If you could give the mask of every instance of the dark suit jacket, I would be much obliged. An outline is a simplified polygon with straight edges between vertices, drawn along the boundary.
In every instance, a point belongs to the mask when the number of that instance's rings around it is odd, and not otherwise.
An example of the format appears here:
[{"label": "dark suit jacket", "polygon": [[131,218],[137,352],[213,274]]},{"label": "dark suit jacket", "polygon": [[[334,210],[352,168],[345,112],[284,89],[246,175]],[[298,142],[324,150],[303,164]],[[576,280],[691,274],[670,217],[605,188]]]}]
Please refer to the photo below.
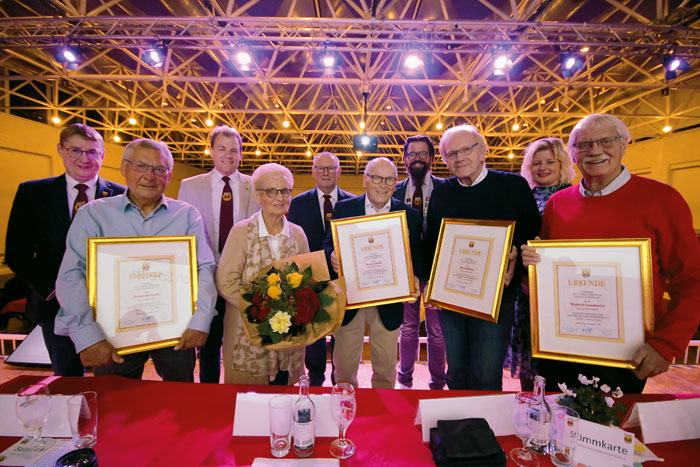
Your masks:
[{"label": "dark suit jacket", "polygon": [[[5,259],[9,267],[28,288],[27,315],[38,322],[52,322],[59,308],[56,298],[45,300],[55,289],[55,283],[60,265],[65,251],[66,236],[71,223],[67,194],[65,175],[55,177],[24,182],[19,185],[10,214],[7,231]],[[126,187],[98,177],[96,187],[95,198],[109,197],[123,193]]]},{"label": "dark suit jacket", "polygon": [[[395,191],[393,196],[401,202],[405,202],[405,199],[407,187],[411,177],[407,177],[407,178],[397,183],[395,187]],[[434,189],[446,180],[441,178],[434,176],[431,172],[430,177],[432,181],[432,188]]]},{"label": "dark suit jacket", "polygon": [[[421,229],[420,214],[416,210],[392,197],[390,212],[405,210],[406,215],[414,274],[420,278],[422,277],[423,263],[423,251],[421,241]],[[333,219],[365,216],[365,194],[336,203],[334,210]],[[403,302],[378,306],[380,319],[387,330],[391,331],[396,329],[403,323]],[[333,251],[332,233],[328,231],[324,240],[324,249],[328,259]],[[346,310],[342,325],[349,323],[357,313],[357,309]]]},{"label": "dark suit jacket", "polygon": [[[309,246],[309,251],[314,251],[323,250],[323,242],[326,234],[323,219],[321,213],[322,206],[319,203],[316,186],[312,189],[304,192],[296,196],[292,199],[287,217],[289,221],[302,227],[306,235]],[[337,202],[353,197],[354,195],[338,188],[338,197]],[[337,277],[329,262],[328,265],[332,279]]]}]

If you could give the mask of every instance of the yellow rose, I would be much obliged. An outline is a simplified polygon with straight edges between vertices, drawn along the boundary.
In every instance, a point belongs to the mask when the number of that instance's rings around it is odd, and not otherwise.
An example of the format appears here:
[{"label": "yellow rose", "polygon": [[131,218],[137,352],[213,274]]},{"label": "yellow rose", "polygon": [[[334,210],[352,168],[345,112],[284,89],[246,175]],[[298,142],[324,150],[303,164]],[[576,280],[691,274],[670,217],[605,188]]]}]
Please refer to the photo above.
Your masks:
[{"label": "yellow rose", "polygon": [[278,283],[280,279],[278,274],[274,273],[272,273],[267,277],[267,281],[269,286],[273,286]]},{"label": "yellow rose", "polygon": [[292,323],[291,319],[291,315],[286,312],[278,311],[268,320],[273,331],[278,333],[283,334],[287,333]]},{"label": "yellow rose", "polygon": [[302,282],[303,276],[302,274],[295,272],[293,273],[287,274],[286,279],[288,283],[293,287],[291,288],[298,288]]},{"label": "yellow rose", "polygon": [[268,288],[268,296],[274,300],[278,299],[282,293],[282,291],[280,287],[276,285],[275,285]]}]

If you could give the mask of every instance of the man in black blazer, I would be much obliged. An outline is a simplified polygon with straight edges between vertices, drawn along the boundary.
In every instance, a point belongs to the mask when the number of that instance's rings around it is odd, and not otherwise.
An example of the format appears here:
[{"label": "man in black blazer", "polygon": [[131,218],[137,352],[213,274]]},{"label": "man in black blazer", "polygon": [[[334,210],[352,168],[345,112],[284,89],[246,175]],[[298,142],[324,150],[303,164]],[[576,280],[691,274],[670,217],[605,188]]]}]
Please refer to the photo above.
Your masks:
[{"label": "man in black blazer", "polygon": [[[435,146],[427,135],[414,135],[407,138],[403,148],[403,158],[408,178],[396,184],[394,196],[420,212],[425,220],[432,191],[445,181],[433,175],[431,171],[435,156]],[[411,303],[404,303],[404,319],[400,332],[400,359],[397,379],[400,388],[411,388],[413,384],[413,373],[418,349],[421,318],[421,299]],[[437,308],[426,304],[425,309],[425,325],[427,337],[427,355],[430,378],[429,385],[431,389],[441,390],[445,385],[445,346]],[[424,290],[425,281],[420,286]],[[428,264],[431,258],[426,258]],[[426,226],[423,221],[422,228]]]},{"label": "man in black blazer", "polygon": [[[372,388],[393,388],[396,380],[396,359],[399,328],[403,320],[403,303],[396,303],[385,305],[347,310],[341,327],[335,335],[335,345],[333,357],[336,382],[348,382],[354,386],[358,386],[357,375],[363,347],[365,326],[369,325],[369,339],[373,373],[372,380]],[[416,210],[391,197],[397,178],[397,169],[393,162],[386,158],[378,157],[369,162],[364,170],[363,184],[366,190],[366,194],[336,203],[332,218],[337,219],[406,210],[407,223],[414,273],[422,276],[423,266],[423,258],[420,234],[421,230],[420,214]],[[335,269],[339,266],[332,244],[332,235],[328,232],[324,241],[324,248]],[[419,284],[418,278],[414,276],[417,297]]]},{"label": "man in black blazer", "polygon": [[[341,171],[339,161],[336,155],[330,152],[321,152],[314,157],[312,169],[313,176],[317,186],[294,197],[291,202],[288,214],[289,221],[302,227],[306,235],[310,251],[323,250],[323,241],[330,223],[334,206],[339,201],[353,197],[353,195],[337,187],[337,180]],[[323,338],[306,347],[305,358],[305,363],[312,386],[322,386],[324,382],[327,357],[326,339]],[[329,263],[331,275],[335,274]],[[333,341],[331,341],[331,354],[333,350]]]},{"label": "man in black blazer", "polygon": [[72,124],[61,131],[57,151],[63,161],[66,172],[60,176],[24,182],[19,185],[10,214],[7,231],[5,260],[10,268],[29,289],[27,301],[27,315],[40,325],[55,374],[61,376],[83,376],[84,368],[70,338],[54,334],[54,320],[59,308],[55,295],[55,282],[65,249],[66,236],[73,216],[79,207],[93,199],[114,196],[124,192],[124,186],[103,179],[98,176],[105,155],[103,139],[97,131],[87,125]]}]

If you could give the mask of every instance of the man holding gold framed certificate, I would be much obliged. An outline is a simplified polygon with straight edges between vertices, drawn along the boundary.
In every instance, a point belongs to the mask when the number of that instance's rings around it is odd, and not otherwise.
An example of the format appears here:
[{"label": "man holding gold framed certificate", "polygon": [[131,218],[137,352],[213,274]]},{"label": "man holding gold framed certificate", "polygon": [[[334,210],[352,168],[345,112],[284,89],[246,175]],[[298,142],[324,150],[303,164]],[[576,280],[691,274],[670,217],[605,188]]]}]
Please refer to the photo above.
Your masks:
[{"label": "man holding gold framed certificate", "polygon": [[[62,261],[56,284],[56,294],[61,307],[56,319],[55,332],[60,335],[67,335],[72,339],[84,365],[94,367],[95,374],[116,374],[137,379],[141,378],[145,362],[151,357],[157,372],[164,380],[194,382],[195,348],[206,341],[213,314],[216,292],[213,279],[214,257],[208,246],[201,216],[192,205],[163,196],[172,175],[173,159],[166,143],[145,139],[138,139],[128,144],[124,150],[121,171],[126,179],[128,190],[123,195],[92,201],[79,210],[68,232],[66,252]],[[198,279],[196,307],[177,345],[121,355],[109,341],[103,328],[95,321],[86,284],[86,244],[89,237],[137,237],[174,236],[194,235],[196,239],[197,273]],[[150,300],[145,306],[150,311],[162,311],[167,315],[172,315],[172,309],[160,309],[157,301]],[[153,321],[148,316],[138,315],[137,319],[140,324]],[[166,296],[151,286],[145,294]],[[163,272],[164,265],[152,260],[151,267]],[[109,276],[98,278],[109,282]],[[120,309],[115,302],[111,308]],[[112,277],[115,287],[118,278]]]},{"label": "man holding gold framed certificate", "polygon": [[[631,371],[623,368],[575,363],[575,357],[565,361],[540,359],[540,372],[547,378],[548,390],[555,390],[558,382],[576,386],[579,372],[589,377],[595,376],[610,386],[620,386],[624,392],[641,392],[647,378],[666,372],[673,357],[682,355],[700,320],[700,249],[693,228],[691,213],[687,203],[675,189],[663,183],[633,175],[620,162],[632,137],[623,122],[611,115],[593,114],[582,119],[573,129],[568,142],[571,155],[582,174],[581,184],[556,192],[549,200],[544,213],[542,235],[545,240],[570,239],[651,239],[654,329],[632,356],[631,362],[636,368]],[[527,265],[537,265],[541,259],[534,247],[522,246],[523,262]],[[671,299],[667,307],[662,298],[667,291]],[[533,327],[533,336],[539,331]],[[596,272],[588,268],[589,275]]]}]

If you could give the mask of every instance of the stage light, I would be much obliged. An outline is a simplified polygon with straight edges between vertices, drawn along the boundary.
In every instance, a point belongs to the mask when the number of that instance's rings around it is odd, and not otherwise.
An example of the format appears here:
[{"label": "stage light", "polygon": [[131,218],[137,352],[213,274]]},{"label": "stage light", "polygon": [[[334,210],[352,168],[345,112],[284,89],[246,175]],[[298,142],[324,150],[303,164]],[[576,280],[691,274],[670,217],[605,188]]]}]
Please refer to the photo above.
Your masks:
[{"label": "stage light", "polygon": [[306,151],[306,156],[309,157],[311,156],[311,151],[309,150]]},{"label": "stage light", "polygon": [[120,142],[121,140],[121,139],[118,134],[117,136],[116,133],[113,137],[113,141],[116,142]]},{"label": "stage light", "polygon": [[53,123],[57,125],[61,123],[61,119],[59,117],[55,116],[51,119]]},{"label": "stage light", "polygon": [[520,129],[520,125],[518,123],[514,123],[512,126],[512,130],[514,131],[518,131]]},{"label": "stage light", "polygon": [[290,122],[288,120],[284,120],[283,122],[283,126],[284,128],[288,128],[290,126]]},{"label": "stage light", "polygon": [[513,159],[514,158],[514,154],[513,153],[509,153],[508,156],[509,159]]},{"label": "stage light", "polygon": [[211,152],[208,148],[204,150],[204,152],[206,155],[210,155]]},{"label": "stage light", "polygon": [[546,100],[545,99],[542,99],[538,102],[542,105],[546,103]]},{"label": "stage light", "polygon": [[210,126],[209,127],[213,126],[213,122],[212,120],[208,118],[205,122],[206,126]]},{"label": "stage light", "polygon": [[325,45],[321,53],[317,55],[319,65],[324,68],[326,72],[332,72],[339,64],[340,60],[336,53],[327,49]]},{"label": "stage light", "polygon": [[252,63],[252,57],[249,48],[246,46],[242,46],[237,49],[235,53],[235,57],[236,61],[242,70],[245,71],[249,70]]},{"label": "stage light", "polygon": [[505,54],[500,54],[495,58],[493,68],[494,68],[493,75],[496,76],[504,76],[508,70],[509,71],[513,64],[513,63],[509,56]]},{"label": "stage light", "polygon": [[589,51],[591,49],[587,46],[583,46],[579,49],[581,53],[585,53]]},{"label": "stage light", "polygon": [[685,71],[689,70],[690,66],[688,61],[683,58],[674,56],[675,55],[670,55],[666,57],[665,56],[663,64],[665,69],[665,76],[668,81],[677,77],[677,75]]},{"label": "stage light", "polygon": [[417,51],[409,51],[406,56],[404,62],[404,67],[410,71],[414,71],[415,70],[423,65],[423,61],[420,55]]},{"label": "stage light", "polygon": [[256,150],[255,153],[256,156],[260,156],[261,155],[261,151],[260,150]]},{"label": "stage light", "polygon": [[439,121],[436,125],[436,129],[439,130],[441,130],[443,128],[443,124],[440,122]]},{"label": "stage light", "polygon": [[584,61],[579,55],[575,54],[564,54],[561,58],[562,77],[567,78],[572,76],[579,70],[584,67]]},{"label": "stage light", "polygon": [[392,108],[393,107],[389,104],[386,105],[386,110],[391,110]]},{"label": "stage light", "polygon": [[142,56],[142,60],[147,64],[153,67],[158,68],[163,66],[165,58],[165,46],[157,46],[145,50]]},{"label": "stage light", "polygon": [[137,121],[134,117],[132,117],[128,119],[128,122],[132,125],[136,125]]},{"label": "stage light", "polygon": [[672,131],[672,127],[669,125],[667,125],[663,127],[663,131],[664,133],[668,133]]},{"label": "stage light", "polygon": [[378,144],[378,140],[376,136],[372,136],[365,134],[358,134],[353,137],[353,151],[361,151],[367,153],[373,153],[377,152]]},{"label": "stage light", "polygon": [[55,57],[58,62],[65,64],[67,68],[71,69],[75,69],[78,67],[79,55],[79,50],[73,47],[65,46],[60,48]]},{"label": "stage light", "polygon": [[362,121],[359,124],[359,128],[362,129],[366,128],[365,127],[365,123],[366,122]]},{"label": "stage light", "polygon": [[361,151],[357,151],[357,153],[356,153],[358,157],[361,157],[362,156],[362,152]]}]

